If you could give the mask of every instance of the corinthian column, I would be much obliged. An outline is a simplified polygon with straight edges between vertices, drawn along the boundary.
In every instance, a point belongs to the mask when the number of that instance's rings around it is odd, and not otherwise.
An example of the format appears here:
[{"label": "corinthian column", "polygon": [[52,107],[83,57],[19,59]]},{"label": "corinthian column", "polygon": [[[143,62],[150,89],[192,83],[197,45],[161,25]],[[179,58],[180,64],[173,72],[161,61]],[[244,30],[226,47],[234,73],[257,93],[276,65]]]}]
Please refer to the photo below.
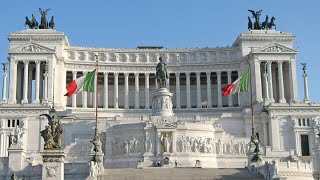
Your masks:
[{"label": "corinthian column", "polygon": [[186,89],[187,103],[187,108],[191,108],[191,97],[190,94],[191,96],[190,91],[190,72],[186,72]]},{"label": "corinthian column", "polygon": [[17,62],[14,58],[14,57],[11,56],[10,61],[10,81],[9,79],[10,84],[8,85],[10,85],[9,90],[9,99],[8,103],[11,104],[16,104],[17,100],[16,99],[17,92],[16,91],[17,87],[16,89],[17,75]]},{"label": "corinthian column", "polygon": [[124,73],[125,81],[124,97],[124,107],[125,109],[129,109],[129,94],[128,79],[129,73]]},{"label": "corinthian column", "polygon": [[134,76],[135,74],[135,107],[133,108],[138,109],[140,108],[139,105],[139,73],[135,73]]},{"label": "corinthian column", "polygon": [[104,72],[104,108],[108,108],[108,72]]},{"label": "corinthian column", "polygon": [[24,70],[23,85],[23,98],[21,102],[21,104],[26,105],[24,104],[28,104],[28,76],[29,78],[28,74],[29,70],[28,69],[29,61],[23,61],[24,65]]},{"label": "corinthian column", "polygon": [[269,96],[271,102],[274,102],[273,94],[273,90],[272,77],[272,62],[270,61],[268,61],[267,64],[268,80]]},{"label": "corinthian column", "polygon": [[282,61],[278,61],[278,68],[279,84],[279,95],[280,93],[279,103],[286,103],[286,101],[284,97],[284,92],[283,77],[283,71],[282,66],[283,62]]},{"label": "corinthian column", "polygon": [[43,95],[42,104],[47,104],[48,102],[48,66],[49,65],[45,64],[45,71],[43,75],[44,82],[43,85],[44,86],[43,91]]},{"label": "corinthian column", "polygon": [[149,73],[145,73],[145,109],[149,109],[150,108],[149,99]]},{"label": "corinthian column", "polygon": [[118,109],[118,98],[119,100],[118,93],[118,77],[119,73],[114,73],[114,108],[117,109]]},{"label": "corinthian column", "polygon": [[207,78],[207,101],[208,105],[207,103],[207,108],[211,108],[212,106],[211,90],[211,72],[206,72]]},{"label": "corinthian column", "polygon": [[180,99],[180,73],[178,72],[175,73],[176,77],[176,108],[179,109],[181,108]]},{"label": "corinthian column", "polygon": [[219,71],[216,72],[217,76],[217,91],[218,95],[217,93],[218,99],[218,107],[222,107],[222,99],[221,84],[221,72]]},{"label": "corinthian column", "polygon": [[7,76],[6,69],[7,71],[6,63],[2,63],[3,67],[3,82],[2,93],[2,97],[1,104],[7,104],[6,91],[6,80]]},{"label": "corinthian column", "polygon": [[201,104],[201,89],[200,74],[201,76],[200,72],[196,72],[196,76],[197,86],[197,108],[201,108],[202,107]]},{"label": "corinthian column", "polygon": [[[75,108],[77,107],[77,102],[76,101],[77,97],[76,93],[72,95],[72,107]],[[72,71],[73,76],[73,80],[76,80],[77,78],[77,71]]]},{"label": "corinthian column", "polygon": [[41,61],[35,61],[36,67],[35,82],[35,101],[34,99],[33,103],[38,103],[36,104],[40,103],[39,97],[40,87],[40,65]]}]

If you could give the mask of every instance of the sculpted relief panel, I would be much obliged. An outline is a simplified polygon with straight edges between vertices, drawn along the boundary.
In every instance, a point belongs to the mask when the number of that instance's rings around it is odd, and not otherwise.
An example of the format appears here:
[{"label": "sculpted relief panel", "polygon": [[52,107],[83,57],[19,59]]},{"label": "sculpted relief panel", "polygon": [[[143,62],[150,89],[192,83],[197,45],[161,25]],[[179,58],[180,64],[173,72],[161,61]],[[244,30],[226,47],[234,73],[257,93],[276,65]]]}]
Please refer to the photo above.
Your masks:
[{"label": "sculpted relief panel", "polygon": [[133,137],[134,138],[118,138],[114,139],[111,141],[112,149],[112,154],[115,155],[131,154],[140,153],[144,152],[144,148],[145,144],[140,140]]}]

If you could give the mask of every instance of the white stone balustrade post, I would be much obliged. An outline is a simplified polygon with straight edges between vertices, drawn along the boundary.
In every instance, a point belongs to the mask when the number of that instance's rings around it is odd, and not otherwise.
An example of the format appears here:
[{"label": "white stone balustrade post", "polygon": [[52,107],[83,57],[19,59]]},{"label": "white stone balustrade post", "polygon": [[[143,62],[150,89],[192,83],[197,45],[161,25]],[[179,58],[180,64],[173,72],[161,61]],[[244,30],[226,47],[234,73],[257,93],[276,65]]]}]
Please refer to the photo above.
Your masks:
[{"label": "white stone balustrade post", "polygon": [[[77,95],[76,93],[72,95],[72,107],[75,108],[77,107],[77,101],[76,103]],[[73,76],[73,80],[76,80],[77,78],[77,71],[72,71]]]},{"label": "white stone balustrade post", "polygon": [[218,103],[218,107],[222,107],[222,98],[221,83],[221,71],[218,71],[216,72],[217,76],[217,91]]},{"label": "white stone balustrade post", "polygon": [[119,98],[118,93],[118,81],[119,73],[114,73],[114,108],[117,109],[119,108],[118,101]]},{"label": "white stone balustrade post", "polygon": [[24,70],[23,85],[23,98],[21,102],[21,104],[26,105],[24,104],[28,104],[28,80],[29,74],[28,76],[29,71],[28,69],[29,65],[29,61],[25,60],[24,62],[23,60],[24,66]]},{"label": "white stone balustrade post", "polygon": [[108,72],[104,72],[104,108],[107,109],[108,107]]},{"label": "white stone balustrade post", "polygon": [[129,90],[128,79],[129,73],[124,73],[125,86],[124,93],[124,107],[125,109],[129,109]]},{"label": "white stone balustrade post", "polygon": [[283,61],[278,61],[278,69],[279,85],[279,93],[280,97],[279,99],[279,103],[286,103],[286,99],[284,97],[284,88],[283,75],[283,71],[282,64],[283,66]]},{"label": "white stone balustrade post", "polygon": [[202,108],[201,101],[201,83],[200,78],[201,72],[196,72],[196,76],[197,88],[197,108]]},{"label": "white stone balustrade post", "polygon": [[176,95],[175,93],[176,97],[176,108],[179,109],[181,108],[180,97],[180,72],[177,72],[175,73],[176,77]]},{"label": "white stone balustrade post", "polygon": [[187,98],[186,96],[187,100],[187,108],[191,108],[191,96],[190,81],[190,72],[186,72],[185,75],[186,73],[186,94]]},{"label": "white stone balustrade post", "polygon": [[145,73],[145,109],[149,109],[150,107],[149,92],[149,73]]},{"label": "white stone balustrade post", "polygon": [[133,74],[135,75],[135,104],[134,108],[136,109],[139,109],[140,108],[139,101],[139,73],[138,73]]}]

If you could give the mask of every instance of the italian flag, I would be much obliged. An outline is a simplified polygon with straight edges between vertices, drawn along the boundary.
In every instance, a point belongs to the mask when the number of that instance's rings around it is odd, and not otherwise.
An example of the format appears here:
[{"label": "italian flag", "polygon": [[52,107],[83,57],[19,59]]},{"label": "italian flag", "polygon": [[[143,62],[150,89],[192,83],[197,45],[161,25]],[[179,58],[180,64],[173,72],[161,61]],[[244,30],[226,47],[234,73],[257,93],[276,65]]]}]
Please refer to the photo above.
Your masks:
[{"label": "italian flag", "polygon": [[230,96],[228,95],[233,94],[241,92],[248,92],[249,86],[249,71],[246,71],[237,79],[232,83],[226,86],[222,89],[223,91],[223,96]]},{"label": "italian flag", "polygon": [[94,92],[94,82],[96,71],[96,70],[93,71],[86,74],[88,75],[82,76],[72,81],[67,85],[66,90],[67,88],[67,93],[64,95],[69,97],[71,96],[73,96],[72,95],[82,91],[82,90],[85,91],[90,92]]}]

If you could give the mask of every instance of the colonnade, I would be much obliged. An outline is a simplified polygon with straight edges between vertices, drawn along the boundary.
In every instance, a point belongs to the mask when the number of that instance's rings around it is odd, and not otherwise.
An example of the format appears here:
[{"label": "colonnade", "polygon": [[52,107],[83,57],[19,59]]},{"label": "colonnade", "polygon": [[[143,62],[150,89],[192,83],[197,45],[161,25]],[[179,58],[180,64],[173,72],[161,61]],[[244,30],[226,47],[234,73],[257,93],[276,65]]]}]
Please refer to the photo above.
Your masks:
[{"label": "colonnade", "polygon": [[[174,92],[174,106],[176,109],[185,108],[201,108],[224,107],[224,106],[231,107],[235,105],[239,105],[239,99],[238,97],[236,103],[232,95],[226,98],[228,103],[223,104],[222,87],[232,82],[232,70],[226,71],[204,72],[180,72],[170,73],[171,77],[167,82],[167,88]],[[134,72],[130,73],[126,72],[122,73],[116,72],[100,72],[98,76],[99,77],[99,81],[104,83],[99,83],[98,91],[101,95],[99,99],[101,99],[103,103],[99,103],[99,107],[108,108],[119,109],[119,90],[124,91],[120,93],[123,105],[121,108],[127,109],[131,108],[138,109],[143,108],[150,109],[150,96],[157,87],[158,86],[155,78],[155,74],[147,72],[145,73],[140,73]],[[82,92],[82,98],[77,98],[75,94],[72,97],[71,105],[67,103],[67,106],[75,108],[79,107],[88,108],[88,92]],[[76,79],[78,75],[85,75],[87,71],[72,71],[72,79]],[[92,100],[92,105],[89,107],[95,107],[95,93],[90,93]],[[223,72],[227,73],[227,81],[224,80],[222,85],[221,73]],[[144,88],[139,88],[141,77],[141,75],[144,75]],[[131,83],[134,92],[130,93],[129,88],[130,84],[129,79],[134,79]],[[191,79],[191,74],[195,74],[196,83],[192,84]],[[121,85],[123,89],[119,89],[119,78],[120,74],[123,81]],[[192,96],[192,90],[195,91],[196,99],[195,103],[190,101],[195,98]],[[204,86],[206,86],[206,94],[205,92],[206,99],[202,98]],[[213,96],[216,96],[217,102],[214,106],[212,102]],[[71,71],[67,71],[67,84],[71,81],[70,77],[68,78],[68,73],[70,75]],[[109,89],[109,81],[113,81],[113,89]],[[212,94],[213,84],[216,88],[216,94]],[[240,72],[237,70],[237,76],[233,75],[233,80],[238,77]],[[108,92],[111,90],[113,91],[113,97],[109,97],[111,93]],[[131,101],[133,107],[129,106],[129,98]],[[181,102],[181,97],[185,103],[185,107]],[[216,74],[215,79],[212,79],[214,73]],[[185,82],[181,88],[181,81]],[[100,78],[103,73],[103,80]],[[170,83],[175,86],[170,87]],[[194,85],[194,90],[190,87]],[[186,93],[181,94],[181,90]],[[196,103],[196,107],[191,106]],[[113,106],[108,103],[112,102]],[[110,74],[114,78],[110,78]],[[150,81],[153,87],[150,86]],[[206,101],[204,106],[203,101]],[[211,83],[214,81],[218,83]],[[82,101],[80,103],[76,101]]]}]

